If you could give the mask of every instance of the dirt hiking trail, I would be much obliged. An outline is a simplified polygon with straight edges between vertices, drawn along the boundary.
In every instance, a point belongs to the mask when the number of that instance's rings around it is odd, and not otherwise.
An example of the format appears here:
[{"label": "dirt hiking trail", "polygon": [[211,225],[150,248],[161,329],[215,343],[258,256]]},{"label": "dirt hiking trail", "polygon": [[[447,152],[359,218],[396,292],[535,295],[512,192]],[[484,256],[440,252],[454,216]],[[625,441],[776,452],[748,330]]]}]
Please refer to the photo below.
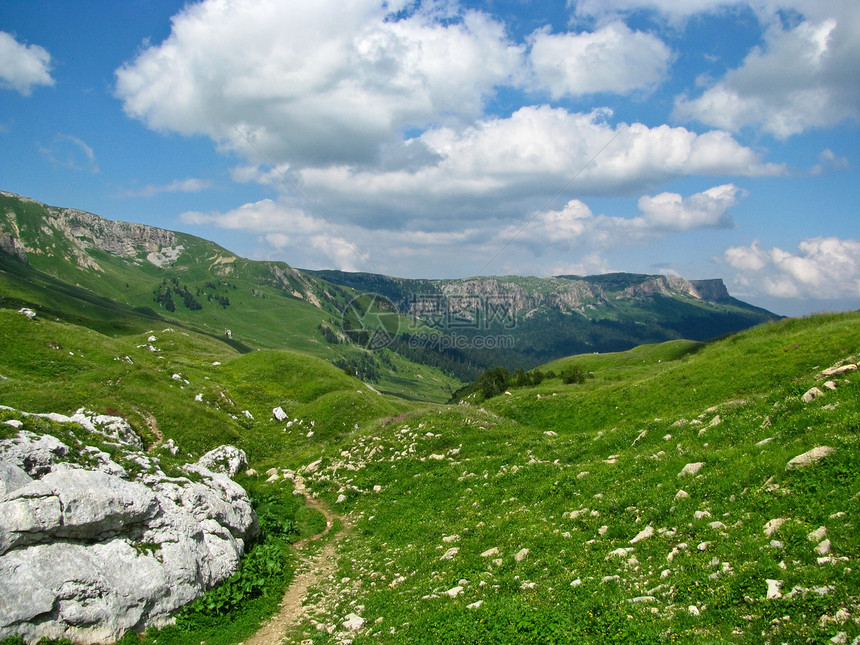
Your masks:
[{"label": "dirt hiking trail", "polygon": [[303,494],[307,501],[307,505],[323,514],[326,522],[326,529],[321,533],[297,542],[294,547],[300,552],[312,542],[319,540],[330,532],[336,519],[341,521],[342,527],[334,536],[314,557],[304,557],[300,554],[300,563],[298,572],[282,599],[278,613],[267,622],[251,637],[243,641],[241,645],[276,645],[284,641],[287,630],[300,624],[306,610],[302,603],[309,589],[334,573],[336,569],[336,548],[341,539],[349,532],[351,525],[346,518],[335,515],[327,505],[319,499],[312,497],[305,487],[304,480],[300,475],[296,475],[294,482],[295,490]]}]

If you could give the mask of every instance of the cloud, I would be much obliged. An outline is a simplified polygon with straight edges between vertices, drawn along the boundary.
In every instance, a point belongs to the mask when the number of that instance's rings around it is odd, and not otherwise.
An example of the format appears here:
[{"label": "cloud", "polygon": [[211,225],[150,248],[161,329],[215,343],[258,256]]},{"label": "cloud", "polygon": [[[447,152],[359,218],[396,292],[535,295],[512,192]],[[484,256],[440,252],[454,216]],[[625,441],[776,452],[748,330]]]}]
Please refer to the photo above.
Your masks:
[{"label": "cloud", "polygon": [[[291,263],[311,268],[336,268],[402,275],[417,271],[420,276],[450,275],[451,267],[474,263],[470,271],[480,272],[484,263],[498,259],[498,264],[513,270],[525,265],[545,273],[584,273],[587,266],[592,273],[607,270],[608,262],[601,254],[623,247],[643,244],[688,231],[731,228],[734,224],[728,212],[745,193],[733,184],[725,184],[685,197],[670,192],[639,198],[639,216],[628,218],[594,214],[584,202],[572,199],[562,210],[540,212],[528,225],[492,220],[463,222],[450,220],[444,228],[429,221],[411,223],[409,227],[386,229],[383,235],[372,227],[346,223],[337,225],[284,201],[260,200],[223,213],[186,212],[180,217],[185,224],[210,226],[259,234],[262,244],[289,257]],[[577,263],[570,262],[571,253],[584,252],[584,257]]]},{"label": "cloud", "polygon": [[658,37],[638,31],[633,31],[622,22],[613,22],[593,32],[553,34],[546,28],[531,34],[530,61],[540,85],[548,90],[553,98],[607,92],[624,94],[654,86],[665,78],[672,52]]},{"label": "cloud", "polygon": [[159,194],[168,193],[193,193],[205,190],[212,186],[212,182],[208,180],[196,178],[187,178],[180,180],[175,180],[167,184],[159,185],[148,185],[140,189],[134,189],[123,191],[119,194],[124,197],[151,197]]},{"label": "cloud", "polygon": [[748,246],[732,247],[725,251],[723,261],[738,271],[732,281],[739,291],[748,296],[768,296],[780,298],[833,299],[860,297],[860,240],[818,237],[802,240],[795,254],[775,247],[769,250],[762,249],[757,240]]},{"label": "cloud", "polygon": [[830,10],[814,9],[815,18],[804,18],[795,26],[787,27],[777,20],[772,21],[767,28],[763,46],[754,48],[739,67],[730,71],[696,98],[682,96],[677,99],[675,113],[678,118],[699,121],[707,125],[735,132],[746,126],[758,127],[780,139],[785,139],[813,128],[832,127],[845,120],[860,120],[860,4],[837,2],[819,3]]},{"label": "cloud", "polygon": [[604,251],[659,240],[670,234],[696,230],[733,228],[734,223],[727,211],[738,203],[738,198],[744,195],[743,191],[731,183],[712,188],[685,198],[678,194],[665,192],[654,196],[642,196],[638,202],[641,215],[631,218],[593,214],[590,208],[580,200],[571,200],[562,210],[541,212],[525,228],[512,226],[501,232],[499,240],[515,240],[530,247],[537,256],[551,252],[585,249]]},{"label": "cloud", "polygon": [[[604,121],[609,112],[573,113],[563,109],[542,106],[521,108],[509,118],[485,119],[465,129],[441,128],[428,130],[417,138],[439,161],[416,171],[377,171],[344,166],[302,169],[299,173],[302,183],[327,214],[370,212],[379,226],[404,226],[412,219],[431,220],[444,227],[443,221],[455,219],[519,218],[570,183],[569,190],[581,195],[631,194],[647,190],[664,181],[688,175],[720,175],[757,176],[782,174],[784,167],[763,163],[758,153],[737,143],[728,133],[715,131],[698,134],[686,129],[661,126],[650,128],[642,124],[612,126]],[[408,199],[409,209],[402,208]]]},{"label": "cloud", "polygon": [[[193,211],[182,213],[179,218],[185,223],[197,225],[213,225],[220,228],[241,230],[257,233],[283,235],[316,233],[324,229],[326,223],[308,215],[302,209],[287,207],[268,198],[259,201],[245,204],[237,208],[224,213],[204,213]],[[274,238],[283,247],[284,237]]]},{"label": "cloud", "polygon": [[39,151],[54,165],[72,170],[98,173],[99,169],[93,149],[79,138],[71,135],[56,134],[48,145],[37,144]]},{"label": "cloud", "polygon": [[653,197],[644,196],[639,199],[639,207],[643,214],[642,221],[652,229],[666,231],[681,231],[712,228],[712,229],[731,228],[735,225],[727,212],[728,208],[735,206],[739,195],[743,196],[743,192],[731,183],[712,188],[684,199],[680,194],[664,192]]},{"label": "cloud", "polygon": [[820,163],[812,167],[810,171],[811,175],[820,175],[829,170],[836,170],[834,171],[844,170],[850,167],[850,162],[846,157],[838,155],[828,148],[822,151],[819,155]]},{"label": "cloud", "polygon": [[320,0],[310,3],[287,3],[276,0],[209,0],[188,6],[174,18],[171,34],[162,44],[145,49],[137,58],[116,71],[116,92],[129,116],[143,121],[152,129],[207,135],[225,147],[254,156],[243,138],[277,163],[288,161],[307,164],[364,163],[375,159],[380,145],[399,137],[403,131],[447,120],[471,119],[481,114],[486,100],[498,85],[511,83],[522,68],[523,47],[509,42],[503,25],[481,12],[465,11],[456,20],[438,21],[438,3],[395,18],[394,13],[412,3],[401,2]]},{"label": "cloud", "polygon": [[51,56],[45,49],[37,45],[28,45],[20,43],[9,33],[0,31],[0,88],[12,89],[25,96],[29,96],[36,85],[53,86],[55,82],[50,73]]}]

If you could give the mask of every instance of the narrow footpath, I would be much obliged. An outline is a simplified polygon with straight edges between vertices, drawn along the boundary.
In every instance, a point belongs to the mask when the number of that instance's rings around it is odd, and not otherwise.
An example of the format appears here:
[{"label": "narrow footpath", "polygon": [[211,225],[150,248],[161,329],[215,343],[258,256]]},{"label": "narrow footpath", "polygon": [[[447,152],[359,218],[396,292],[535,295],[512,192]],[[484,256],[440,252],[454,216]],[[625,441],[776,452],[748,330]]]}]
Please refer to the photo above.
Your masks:
[{"label": "narrow footpath", "polygon": [[243,641],[242,645],[275,645],[282,643],[289,629],[300,624],[305,614],[304,600],[310,588],[318,584],[336,571],[336,549],[339,542],[348,532],[351,526],[346,518],[335,515],[327,505],[319,499],[312,497],[305,487],[303,478],[297,475],[294,481],[295,489],[304,495],[309,506],[323,514],[327,525],[323,532],[296,543],[295,548],[301,553],[308,545],[328,535],[334,525],[335,520],[340,520],[342,527],[326,545],[313,557],[302,558],[298,573],[286,592],[281,602],[279,611],[251,637]]}]

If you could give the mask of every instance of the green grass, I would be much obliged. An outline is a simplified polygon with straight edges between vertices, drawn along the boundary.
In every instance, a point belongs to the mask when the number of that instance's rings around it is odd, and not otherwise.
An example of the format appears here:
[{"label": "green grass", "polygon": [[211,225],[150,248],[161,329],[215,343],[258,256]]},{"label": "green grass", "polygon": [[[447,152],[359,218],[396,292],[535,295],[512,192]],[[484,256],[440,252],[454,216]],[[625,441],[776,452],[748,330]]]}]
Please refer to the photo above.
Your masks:
[{"label": "green grass", "polygon": [[[295,642],[336,643],[345,636],[338,624],[352,611],[366,619],[365,629],[349,636],[356,643],[506,643],[825,642],[842,630],[852,639],[860,635],[860,574],[854,561],[860,551],[860,376],[840,377],[837,389],[806,405],[800,399],[820,370],[860,351],[860,313],[825,315],[764,325],[711,344],[673,341],[614,354],[574,356],[543,367],[557,372],[572,364],[594,374],[583,383],[564,385],[558,377],[469,406],[412,402],[379,393],[322,360],[295,352],[263,350],[242,354],[215,338],[179,329],[115,335],[6,310],[0,319],[0,403],[32,412],[69,412],[81,406],[121,411],[151,441],[142,412],[152,412],[164,434],[182,447],[177,463],[227,441],[247,450],[254,469],[296,468],[322,460],[307,484],[339,513],[349,513],[356,528],[340,543],[337,575],[313,591],[314,620],[333,629],[318,631],[307,621],[289,635]],[[174,628],[150,635],[148,643],[239,643],[276,605],[293,564],[286,565],[284,577],[270,579],[271,591],[246,601],[224,617],[196,616]],[[289,486],[262,496],[306,535],[318,532],[320,518],[295,507]],[[808,470],[786,470],[790,458],[822,444],[837,452]],[[835,560],[820,564],[807,534],[825,525]],[[782,598],[766,599],[767,579],[782,580]],[[698,476],[678,477],[685,464],[704,462]],[[773,536],[764,535],[767,521],[787,519]],[[283,407],[292,425],[272,419],[272,408]],[[630,541],[648,525],[655,535],[632,545]],[[852,618],[844,623],[826,621],[844,608]],[[263,486],[256,477],[243,483],[254,492]],[[459,585],[464,589],[453,599],[445,593]]]},{"label": "green grass", "polygon": [[[574,357],[596,375],[584,384],[564,386],[557,380],[485,401],[481,410],[471,406],[441,407],[359,432],[341,458],[327,465],[316,488],[323,494],[347,491],[340,508],[359,517],[355,533],[345,542],[340,571],[325,593],[329,611],[315,619],[331,626],[358,604],[369,627],[353,638],[355,643],[556,642],[821,642],[844,630],[852,639],[860,634],[856,623],[818,623],[845,605],[855,615],[860,581],[852,563],[858,551],[860,383],[845,382],[823,400],[803,405],[799,395],[815,383],[816,371],[860,350],[857,313],[771,324],[707,346],[679,343],[642,348],[618,355]],[[817,445],[835,446],[837,454],[808,470],[786,471],[789,459]],[[826,525],[836,561],[820,565],[806,534]],[[766,579],[781,580],[783,595],[798,587],[794,597],[766,600]],[[319,643],[337,642],[337,638],[305,628],[292,635]],[[764,524],[775,517],[791,518],[773,537],[764,535]],[[678,478],[684,465],[701,460],[705,465],[699,477]],[[648,525],[656,534],[632,546],[629,541]],[[464,590],[454,599],[444,593],[460,584]],[[618,548],[634,549],[623,557],[609,555]],[[518,563],[513,556],[525,547],[530,553]],[[450,560],[441,557],[452,546],[460,549]],[[479,554],[494,547],[500,555],[484,558]],[[690,497],[675,498],[682,488]],[[812,590],[831,586],[824,595]]]}]

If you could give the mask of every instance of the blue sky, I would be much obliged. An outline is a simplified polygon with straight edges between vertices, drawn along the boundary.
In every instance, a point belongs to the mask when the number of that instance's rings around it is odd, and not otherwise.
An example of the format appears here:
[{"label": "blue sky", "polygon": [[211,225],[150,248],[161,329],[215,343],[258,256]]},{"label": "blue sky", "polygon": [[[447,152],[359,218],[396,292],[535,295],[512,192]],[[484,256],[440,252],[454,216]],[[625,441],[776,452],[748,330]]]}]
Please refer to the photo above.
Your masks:
[{"label": "blue sky", "polygon": [[200,235],[246,257],[284,260],[295,267],[369,271],[405,277],[588,274],[616,271],[678,274],[691,279],[721,277],[735,296],[786,315],[860,307],[860,4],[854,0],[573,0],[566,2],[515,0],[335,0],[75,1],[5,0],[0,9],[0,188],[54,204]]}]

